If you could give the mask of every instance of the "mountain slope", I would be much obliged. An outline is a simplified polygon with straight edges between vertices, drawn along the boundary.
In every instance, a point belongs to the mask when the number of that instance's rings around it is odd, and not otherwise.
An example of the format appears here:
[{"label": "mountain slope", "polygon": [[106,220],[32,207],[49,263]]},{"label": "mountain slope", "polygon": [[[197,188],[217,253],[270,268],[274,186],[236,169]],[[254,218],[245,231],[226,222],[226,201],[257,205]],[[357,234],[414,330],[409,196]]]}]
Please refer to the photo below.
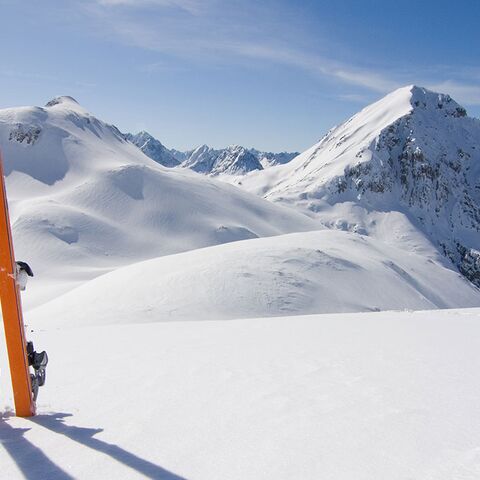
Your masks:
[{"label": "mountain slope", "polygon": [[367,237],[342,231],[324,230],[242,241],[150,260],[125,267],[100,277],[30,312],[28,321],[38,324],[38,318],[50,319],[48,325],[70,325],[101,324],[106,322],[129,323],[133,317],[145,322],[213,319],[217,320],[252,317],[338,312],[352,312],[395,309],[424,309],[480,306],[480,292],[457,273],[445,267],[440,258],[428,257],[403,251]]},{"label": "mountain slope", "polygon": [[141,260],[229,241],[317,228],[318,223],[301,214],[275,205],[223,183],[196,175],[186,170],[165,169],[146,156],[115,128],[97,119],[69,97],[59,97],[43,108],[35,107],[12,108],[0,111],[0,145],[4,154],[11,216],[17,257],[30,263],[36,274],[27,297],[27,304],[38,304],[106,271]]},{"label": "mountain slope", "polygon": [[327,226],[358,230],[390,240],[402,243],[401,235],[391,239],[387,231],[378,232],[379,219],[383,220],[392,212],[403,216],[453,262],[465,276],[475,284],[480,284],[480,121],[466,116],[466,110],[446,95],[438,94],[419,87],[409,86],[398,90],[366,108],[339,126],[332,129],[321,141],[286,165],[270,169],[242,180],[242,186],[271,200],[289,203],[317,213]]}]

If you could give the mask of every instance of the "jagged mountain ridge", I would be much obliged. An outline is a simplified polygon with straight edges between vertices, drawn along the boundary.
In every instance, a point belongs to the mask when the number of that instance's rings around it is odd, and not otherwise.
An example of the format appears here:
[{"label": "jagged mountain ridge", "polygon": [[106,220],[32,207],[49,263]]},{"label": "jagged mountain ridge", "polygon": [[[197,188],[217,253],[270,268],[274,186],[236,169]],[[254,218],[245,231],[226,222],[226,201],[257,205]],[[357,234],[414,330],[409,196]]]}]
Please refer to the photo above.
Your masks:
[{"label": "jagged mountain ridge", "polygon": [[148,156],[163,166],[170,167],[180,166],[204,174],[214,176],[222,174],[233,175],[242,175],[251,171],[260,170],[273,166],[287,163],[297,156],[299,152],[282,152],[278,153],[268,152],[263,152],[253,148],[249,149],[238,145],[232,145],[222,149],[215,149],[206,145],[202,145],[194,149],[184,152],[174,149],[168,149],[157,139],[144,130],[136,134],[125,133],[125,138],[139,148]]},{"label": "jagged mountain ridge", "polygon": [[221,174],[237,175],[241,175],[251,171],[259,170],[263,170],[263,166],[252,152],[245,148],[237,145],[230,146],[224,149],[216,150],[204,145],[192,151],[186,160],[182,164],[183,167],[188,168],[197,172],[214,176]]},{"label": "jagged mountain ridge", "polygon": [[126,139],[137,146],[144,153],[153,160],[162,165],[168,167],[173,167],[178,166],[181,162],[176,157],[174,153],[168,149],[158,140],[145,131],[142,131],[134,135],[129,133],[125,134]]},{"label": "jagged mountain ridge", "polygon": [[480,120],[467,117],[466,110],[448,95],[436,93],[417,86],[408,86],[391,93],[379,101],[367,107],[342,124],[329,131],[321,141],[286,165],[251,175],[241,183],[244,187],[275,201],[290,203],[317,213],[328,227],[351,229],[374,235],[379,232],[378,218],[394,212],[406,216],[412,225],[426,236],[428,240],[456,265],[460,272],[476,285],[480,285]]}]

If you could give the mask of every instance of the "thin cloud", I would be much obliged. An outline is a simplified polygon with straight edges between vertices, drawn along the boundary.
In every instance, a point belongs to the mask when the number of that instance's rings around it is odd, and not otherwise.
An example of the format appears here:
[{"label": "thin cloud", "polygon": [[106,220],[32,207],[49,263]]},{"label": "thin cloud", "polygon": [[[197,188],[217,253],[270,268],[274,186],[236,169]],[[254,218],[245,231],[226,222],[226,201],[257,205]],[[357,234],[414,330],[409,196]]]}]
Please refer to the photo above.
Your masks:
[{"label": "thin cloud", "polygon": [[53,81],[58,80],[58,77],[48,74],[42,74],[35,72],[31,72],[23,71],[8,69],[0,69],[0,76],[15,78],[21,79],[34,80],[51,80]]},{"label": "thin cloud", "polygon": [[121,6],[135,8],[139,8],[147,6],[168,7],[175,7],[195,15],[199,14],[202,10],[202,6],[203,2],[195,0],[95,0],[98,5],[106,7],[116,7]]},{"label": "thin cloud", "polygon": [[[164,53],[193,57],[197,60],[203,56],[209,59],[222,59],[232,62],[232,54],[239,58],[246,58],[260,60],[266,60],[270,62],[303,69],[313,74],[342,81],[344,83],[357,86],[381,93],[385,93],[396,88],[401,85],[379,73],[351,67],[323,56],[305,53],[299,50],[289,49],[281,45],[275,45],[256,43],[241,40],[233,41],[225,35],[218,32],[203,35],[198,29],[192,28],[189,35],[186,31],[187,39],[182,35],[173,35],[172,29],[160,32],[155,29],[121,18],[112,23],[109,14],[102,17],[119,38],[127,44]],[[185,30],[185,24],[177,26],[179,31]]]},{"label": "thin cloud", "polygon": [[141,72],[152,74],[152,73],[165,72],[185,72],[189,70],[185,66],[175,65],[164,61],[155,62],[141,65],[137,68]]},{"label": "thin cloud", "polygon": [[[409,72],[400,68],[386,74],[383,68],[366,68],[332,59],[327,54],[313,53],[301,47],[294,34],[287,37],[273,33],[268,28],[276,22],[270,18],[244,13],[249,11],[248,1],[241,5],[241,9],[237,13],[238,4],[225,0],[221,3],[215,0],[94,0],[88,13],[101,23],[101,30],[115,35],[118,40],[131,46],[182,57],[193,62],[204,61],[225,63],[242,62],[246,59],[265,61],[303,70],[319,77],[336,81],[340,84],[361,88],[363,92],[353,92],[357,99],[366,91],[384,94],[406,84],[419,83],[435,90],[447,92],[460,101],[470,105],[480,105],[480,88],[467,81],[472,76],[437,82],[427,81],[431,78],[443,78],[440,73],[428,72],[428,64]],[[171,7],[194,14],[189,16],[178,14],[161,15],[153,20],[147,17],[126,15],[124,11],[109,7],[127,6],[141,11],[146,6],[162,8]],[[162,68],[160,62],[144,68],[148,73]],[[473,68],[469,73],[478,73],[478,69]]]},{"label": "thin cloud", "polygon": [[253,58],[258,58],[301,68],[324,77],[331,77],[349,84],[359,86],[376,92],[383,93],[390,91],[401,86],[398,82],[393,81],[381,74],[352,67],[319,55],[307,54],[303,52],[291,49],[289,50],[283,48],[244,43],[240,43],[231,47],[234,52]]}]

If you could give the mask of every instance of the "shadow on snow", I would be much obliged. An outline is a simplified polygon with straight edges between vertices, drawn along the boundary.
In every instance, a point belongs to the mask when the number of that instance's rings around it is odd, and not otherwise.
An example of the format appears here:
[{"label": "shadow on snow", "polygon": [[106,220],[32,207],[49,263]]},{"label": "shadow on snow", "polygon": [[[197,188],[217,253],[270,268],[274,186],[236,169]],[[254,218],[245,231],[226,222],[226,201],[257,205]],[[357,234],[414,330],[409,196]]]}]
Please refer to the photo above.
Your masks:
[{"label": "shadow on snow", "polygon": [[53,462],[43,453],[41,449],[31,443],[24,435],[31,428],[16,428],[9,425],[5,419],[0,417],[0,444],[8,453],[15,462],[25,478],[28,480],[37,480],[41,478],[47,478],[51,480],[73,480],[74,478]]},{"label": "shadow on snow", "polygon": [[[93,437],[104,429],[87,428],[66,425],[64,419],[72,414],[57,413],[47,415],[39,415],[25,420],[30,421],[58,434],[63,435],[76,442],[106,455],[143,475],[148,478],[156,480],[186,480],[185,478],[177,475],[114,444],[109,443]],[[45,478],[52,480],[70,480],[74,478],[53,462],[37,447],[28,441],[24,435],[30,428],[15,428],[0,419],[0,443],[11,456],[27,480]]]}]

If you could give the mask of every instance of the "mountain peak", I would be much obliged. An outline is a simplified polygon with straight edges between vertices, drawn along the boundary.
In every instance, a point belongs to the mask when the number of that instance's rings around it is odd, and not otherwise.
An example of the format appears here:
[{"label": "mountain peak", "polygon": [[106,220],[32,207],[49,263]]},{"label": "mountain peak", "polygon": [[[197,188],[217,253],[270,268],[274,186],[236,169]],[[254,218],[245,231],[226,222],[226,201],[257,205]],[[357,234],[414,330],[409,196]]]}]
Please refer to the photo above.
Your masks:
[{"label": "mountain peak", "polygon": [[247,150],[246,148],[237,144],[234,144],[230,145],[225,149],[231,152],[242,152]]},{"label": "mountain peak", "polygon": [[134,136],[141,137],[151,137],[153,138],[151,134],[145,130],[141,130]]},{"label": "mountain peak", "polygon": [[466,116],[466,110],[449,96],[451,95],[436,92],[423,87],[412,84],[398,89],[389,94],[380,101],[387,100],[395,100],[398,102],[408,102],[411,111],[424,110],[440,113],[446,116],[462,117]]},{"label": "mountain peak", "polygon": [[70,96],[57,96],[48,102],[45,106],[46,107],[51,107],[62,104],[63,105],[69,105],[67,104],[79,106],[79,104],[77,100]]},{"label": "mountain peak", "polygon": [[446,115],[450,115],[456,117],[462,117],[466,116],[466,110],[456,102],[447,94],[439,93],[423,88],[415,86],[412,86],[411,91],[411,104],[414,109],[421,108],[429,110],[437,110],[441,111]]}]

